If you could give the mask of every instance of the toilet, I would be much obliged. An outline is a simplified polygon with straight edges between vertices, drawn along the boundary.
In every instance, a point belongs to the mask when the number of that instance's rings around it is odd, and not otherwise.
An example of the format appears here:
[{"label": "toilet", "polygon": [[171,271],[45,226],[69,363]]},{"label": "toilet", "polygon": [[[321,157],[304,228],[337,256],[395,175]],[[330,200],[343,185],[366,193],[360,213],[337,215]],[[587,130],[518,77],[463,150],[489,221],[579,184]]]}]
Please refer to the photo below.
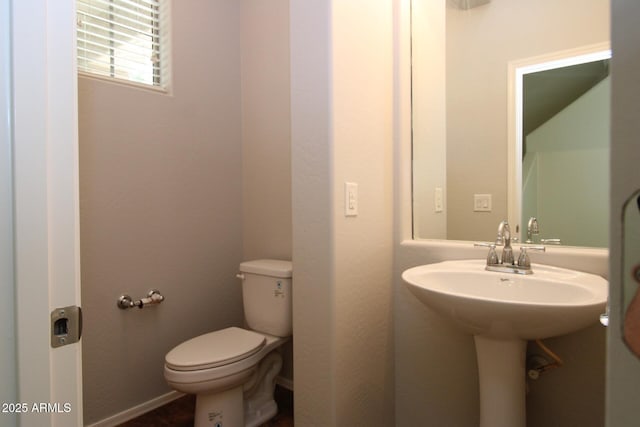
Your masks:
[{"label": "toilet", "polygon": [[196,395],[195,427],[211,426],[216,427],[258,426],[277,414],[277,406],[274,399],[275,380],[282,367],[281,346],[292,336],[292,300],[291,289],[292,263],[288,261],[263,259],[241,263],[237,277],[241,280],[245,318],[248,329],[230,327],[193,338],[180,344],[167,353],[165,358],[164,375],[168,384],[177,391]]}]

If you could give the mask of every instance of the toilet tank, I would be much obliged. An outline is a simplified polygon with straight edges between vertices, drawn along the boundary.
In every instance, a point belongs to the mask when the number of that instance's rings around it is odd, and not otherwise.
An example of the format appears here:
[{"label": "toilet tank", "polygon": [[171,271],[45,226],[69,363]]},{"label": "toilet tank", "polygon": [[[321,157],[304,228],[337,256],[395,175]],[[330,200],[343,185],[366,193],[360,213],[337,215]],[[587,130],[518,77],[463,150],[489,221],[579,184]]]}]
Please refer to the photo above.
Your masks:
[{"label": "toilet tank", "polygon": [[292,272],[292,261],[263,259],[244,262],[240,264],[240,277],[242,281],[242,289],[245,317],[248,327],[253,330],[280,337],[290,336],[292,332],[292,296],[291,292]]}]

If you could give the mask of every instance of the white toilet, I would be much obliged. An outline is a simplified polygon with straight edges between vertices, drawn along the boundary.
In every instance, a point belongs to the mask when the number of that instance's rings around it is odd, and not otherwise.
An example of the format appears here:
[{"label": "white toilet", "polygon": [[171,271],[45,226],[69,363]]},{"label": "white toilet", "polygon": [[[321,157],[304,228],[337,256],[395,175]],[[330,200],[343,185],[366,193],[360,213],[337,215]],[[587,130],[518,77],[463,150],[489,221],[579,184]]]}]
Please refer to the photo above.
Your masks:
[{"label": "white toilet", "polygon": [[213,332],[193,338],[173,348],[165,357],[164,375],[168,384],[176,390],[196,395],[195,427],[207,426],[220,427],[258,426],[277,414],[277,406],[274,400],[275,379],[283,365],[280,347],[292,335],[292,301],[291,290],[292,262],[280,260],[256,260],[241,263],[239,277],[242,281],[243,300],[246,323],[251,330],[232,327]]}]

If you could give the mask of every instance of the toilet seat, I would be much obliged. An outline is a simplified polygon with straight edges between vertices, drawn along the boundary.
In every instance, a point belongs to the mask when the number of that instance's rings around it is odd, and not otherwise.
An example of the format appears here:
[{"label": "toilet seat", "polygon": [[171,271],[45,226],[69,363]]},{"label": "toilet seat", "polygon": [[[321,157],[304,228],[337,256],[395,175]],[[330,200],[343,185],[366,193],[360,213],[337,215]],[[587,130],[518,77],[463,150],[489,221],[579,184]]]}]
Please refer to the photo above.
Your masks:
[{"label": "toilet seat", "polygon": [[[235,361],[215,367],[195,369],[191,365],[185,364],[183,360],[171,357],[171,362],[176,363],[179,369],[172,368],[168,362],[170,351],[165,358],[164,373],[165,379],[174,389],[184,393],[197,394],[204,392],[221,391],[245,382],[253,375],[259,362],[269,353],[279,347],[289,339],[254,332],[236,328],[243,332],[259,335],[259,341],[265,338],[265,343],[252,353],[243,358],[234,357]],[[222,337],[219,333],[216,337]]]},{"label": "toilet seat", "polygon": [[247,358],[261,350],[266,345],[266,337],[259,333],[235,327],[231,327],[196,337],[182,343],[170,351],[165,357],[166,367],[176,371],[197,371],[224,366]]}]

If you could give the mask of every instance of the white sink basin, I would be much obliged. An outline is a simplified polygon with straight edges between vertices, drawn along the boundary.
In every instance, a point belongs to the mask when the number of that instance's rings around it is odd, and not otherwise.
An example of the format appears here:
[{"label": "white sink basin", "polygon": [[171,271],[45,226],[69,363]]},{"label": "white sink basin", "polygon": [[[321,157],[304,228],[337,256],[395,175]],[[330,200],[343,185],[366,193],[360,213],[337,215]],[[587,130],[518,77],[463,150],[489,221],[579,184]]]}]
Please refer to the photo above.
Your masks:
[{"label": "white sink basin", "polygon": [[464,331],[474,335],[478,365],[480,405],[480,427],[526,427],[525,372],[526,344],[528,340],[545,338],[573,332],[598,322],[599,316],[605,309],[608,291],[608,282],[600,276],[549,266],[532,264],[533,275],[523,275],[485,271],[485,260],[458,260],[415,267],[405,271],[401,276],[411,291],[423,304],[452,321]]},{"label": "white sink basin", "polygon": [[406,270],[402,276],[412,293],[426,305],[443,316],[453,320],[464,332],[499,339],[519,338],[527,340],[544,338],[573,332],[598,322],[599,316],[605,309],[609,284],[600,276],[576,271],[536,264],[532,265],[533,275],[522,275],[485,271],[485,260],[460,260],[420,266]]}]

